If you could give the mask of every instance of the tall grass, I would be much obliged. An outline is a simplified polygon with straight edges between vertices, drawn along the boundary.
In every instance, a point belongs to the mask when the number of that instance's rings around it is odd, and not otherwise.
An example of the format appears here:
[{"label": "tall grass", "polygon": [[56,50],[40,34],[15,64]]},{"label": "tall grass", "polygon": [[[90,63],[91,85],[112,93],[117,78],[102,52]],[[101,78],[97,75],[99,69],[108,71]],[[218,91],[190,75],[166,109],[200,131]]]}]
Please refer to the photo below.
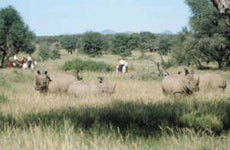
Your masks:
[{"label": "tall grass", "polygon": [[177,100],[173,102],[158,103],[154,104],[149,104],[125,102],[115,102],[109,105],[102,107],[82,107],[77,109],[75,108],[69,108],[58,110],[50,110],[46,112],[33,113],[25,115],[19,120],[9,117],[0,118],[1,124],[3,129],[5,123],[9,126],[10,122],[15,122],[12,127],[27,128],[37,126],[46,128],[51,126],[53,127],[62,128],[66,120],[70,122],[70,125],[74,127],[75,130],[81,129],[88,130],[97,126],[98,130],[105,131],[110,128],[119,129],[120,132],[124,134],[133,134],[143,136],[147,136],[159,134],[162,128],[173,128],[176,132],[186,128],[198,131],[205,131],[209,130],[216,134],[219,134],[230,129],[230,103],[228,99],[217,102],[213,101],[207,102]]}]

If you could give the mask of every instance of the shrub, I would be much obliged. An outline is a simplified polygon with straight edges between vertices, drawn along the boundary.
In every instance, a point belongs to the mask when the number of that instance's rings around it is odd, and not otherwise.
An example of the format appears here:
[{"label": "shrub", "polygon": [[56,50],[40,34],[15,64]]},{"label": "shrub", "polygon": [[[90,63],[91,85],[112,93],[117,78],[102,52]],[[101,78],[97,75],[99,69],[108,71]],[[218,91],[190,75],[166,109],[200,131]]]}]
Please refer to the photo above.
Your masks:
[{"label": "shrub", "polygon": [[38,60],[41,61],[45,61],[49,59],[56,60],[54,59],[59,59],[60,57],[59,49],[58,51],[57,49],[51,50],[48,44],[44,44],[40,46],[42,47],[41,48],[38,55],[39,55],[39,56]]},{"label": "shrub", "polygon": [[71,61],[67,61],[64,65],[63,68],[65,71],[70,70],[76,70],[93,71],[100,71],[98,72],[105,71],[112,71],[113,69],[113,67],[109,65],[102,62],[98,62],[90,60],[83,60],[79,59],[75,59]]},{"label": "shrub", "polygon": [[52,50],[50,53],[50,59],[55,60],[56,59],[60,59],[60,55],[61,57],[59,50],[55,49],[56,50]]}]

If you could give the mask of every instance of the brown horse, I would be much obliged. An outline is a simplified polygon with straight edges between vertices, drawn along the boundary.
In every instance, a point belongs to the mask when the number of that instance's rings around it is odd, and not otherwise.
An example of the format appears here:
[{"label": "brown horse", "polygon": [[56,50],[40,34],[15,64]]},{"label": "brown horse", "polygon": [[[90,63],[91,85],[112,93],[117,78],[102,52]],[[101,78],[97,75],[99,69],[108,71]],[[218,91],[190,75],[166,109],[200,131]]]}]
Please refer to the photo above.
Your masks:
[{"label": "brown horse", "polygon": [[18,60],[16,65],[15,62],[10,60],[7,61],[6,66],[9,68],[22,68],[23,64],[27,61],[26,60],[24,57],[22,60]]}]

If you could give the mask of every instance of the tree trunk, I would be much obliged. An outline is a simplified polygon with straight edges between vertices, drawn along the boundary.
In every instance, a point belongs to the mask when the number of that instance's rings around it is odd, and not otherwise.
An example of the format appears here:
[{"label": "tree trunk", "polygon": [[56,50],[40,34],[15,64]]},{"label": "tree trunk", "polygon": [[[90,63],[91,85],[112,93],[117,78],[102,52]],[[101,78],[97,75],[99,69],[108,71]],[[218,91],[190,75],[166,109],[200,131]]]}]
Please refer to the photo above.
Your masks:
[{"label": "tree trunk", "polygon": [[199,59],[197,60],[198,68],[203,68],[203,67],[200,60]]},{"label": "tree trunk", "polygon": [[5,51],[1,51],[3,52],[2,55],[1,62],[1,66],[0,67],[3,68],[5,64],[6,52]]},{"label": "tree trunk", "polygon": [[223,68],[223,62],[219,60],[218,62],[217,60],[218,66],[218,68],[221,69]]},{"label": "tree trunk", "polygon": [[222,14],[225,20],[226,24],[230,27],[230,10],[229,12],[230,8],[230,0],[211,0],[211,1],[213,4],[218,10],[220,14]]}]

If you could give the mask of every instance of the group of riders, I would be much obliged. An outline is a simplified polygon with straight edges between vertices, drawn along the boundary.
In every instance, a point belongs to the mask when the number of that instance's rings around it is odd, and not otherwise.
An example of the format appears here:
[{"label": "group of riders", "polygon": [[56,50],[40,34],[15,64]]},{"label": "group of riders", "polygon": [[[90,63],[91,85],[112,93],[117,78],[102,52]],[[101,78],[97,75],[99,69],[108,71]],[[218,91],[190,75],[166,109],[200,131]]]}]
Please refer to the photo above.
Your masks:
[{"label": "group of riders", "polygon": [[20,60],[16,54],[13,56],[13,60],[9,60],[7,63],[7,67],[10,68],[16,68],[29,69],[33,70],[35,67],[37,63],[36,62],[32,57],[31,54],[28,54],[26,58],[25,56],[24,58]]},{"label": "group of riders", "polygon": [[[32,58],[31,54],[28,54],[27,57],[20,60],[20,58],[19,60],[16,54],[13,56],[13,60],[9,60],[7,64],[7,67],[10,68],[16,68],[29,69],[33,70],[37,64],[37,62]],[[124,60],[126,59],[123,57],[122,57],[119,62],[119,63],[116,67],[116,72],[128,73],[128,62]]]}]

